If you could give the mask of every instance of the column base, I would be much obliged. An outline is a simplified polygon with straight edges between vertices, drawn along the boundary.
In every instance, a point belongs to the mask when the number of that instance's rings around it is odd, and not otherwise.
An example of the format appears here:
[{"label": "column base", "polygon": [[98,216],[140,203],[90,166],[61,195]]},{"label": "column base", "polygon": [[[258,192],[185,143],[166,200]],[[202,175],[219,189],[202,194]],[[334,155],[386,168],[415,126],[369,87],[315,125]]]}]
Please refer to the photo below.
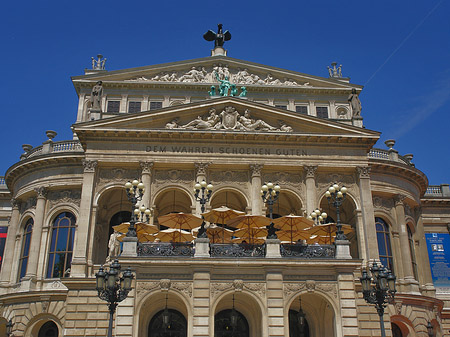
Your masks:
[{"label": "column base", "polygon": [[280,245],[281,241],[278,239],[266,239],[266,258],[281,258]]},{"label": "column base", "polygon": [[208,238],[196,238],[195,241],[195,248],[194,257],[210,257],[209,247],[210,239]]},{"label": "column base", "polygon": [[137,257],[137,250],[138,238],[136,237],[126,237],[124,238],[123,239],[123,250],[121,256],[124,257]]},{"label": "column base", "polygon": [[335,258],[338,259],[352,259],[351,255],[350,254],[350,241],[346,240],[336,240],[335,243],[336,250],[335,254]]},{"label": "column base", "polygon": [[78,258],[74,258],[71,263],[70,272],[70,276],[73,277],[79,277],[83,278],[86,277],[86,261],[83,259]]}]

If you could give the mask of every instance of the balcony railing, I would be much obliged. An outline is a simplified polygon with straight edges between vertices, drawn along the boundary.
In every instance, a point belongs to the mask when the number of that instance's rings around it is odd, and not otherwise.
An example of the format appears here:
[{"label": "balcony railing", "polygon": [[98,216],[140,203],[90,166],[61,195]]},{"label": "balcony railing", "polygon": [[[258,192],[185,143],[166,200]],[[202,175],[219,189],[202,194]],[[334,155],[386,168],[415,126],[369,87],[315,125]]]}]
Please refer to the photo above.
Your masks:
[{"label": "balcony railing", "polygon": [[0,176],[0,187],[6,187],[6,182],[4,176]]},{"label": "balcony railing", "polygon": [[194,255],[193,244],[189,243],[140,243],[138,246],[138,250],[137,255],[141,257],[161,257],[174,256],[189,257]]},{"label": "balcony railing", "polygon": [[73,152],[83,152],[83,150],[80,142],[71,140],[72,141],[67,141],[51,142],[44,145],[41,145],[31,149],[31,150],[27,151],[21,155],[21,160],[33,157],[50,153]]},{"label": "balcony railing", "polygon": [[369,158],[375,159],[379,159],[391,161],[398,162],[408,165],[413,166],[413,165],[408,159],[403,156],[399,155],[396,153],[392,155],[390,154],[388,150],[374,148],[372,149],[371,149],[368,155]]},{"label": "balcony railing", "polygon": [[243,244],[210,244],[210,256],[213,257],[265,257],[265,244]]},{"label": "balcony railing", "polygon": [[335,258],[335,245],[310,245],[288,244],[282,244],[280,248],[282,257],[303,258]]},{"label": "balcony railing", "polygon": [[449,198],[450,196],[450,189],[448,184],[443,184],[439,185],[429,185],[425,193],[425,197],[444,197]]}]

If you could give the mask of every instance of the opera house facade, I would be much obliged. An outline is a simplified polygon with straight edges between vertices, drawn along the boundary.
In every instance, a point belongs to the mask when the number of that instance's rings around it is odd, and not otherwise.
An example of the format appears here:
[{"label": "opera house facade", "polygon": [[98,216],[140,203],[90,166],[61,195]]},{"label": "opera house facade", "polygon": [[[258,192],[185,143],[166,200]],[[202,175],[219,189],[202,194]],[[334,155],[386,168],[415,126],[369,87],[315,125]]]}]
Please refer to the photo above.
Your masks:
[{"label": "opera house facade", "polygon": [[[380,318],[374,305],[366,302],[361,282],[362,270],[380,263],[395,274],[396,293],[382,315],[387,336],[429,336],[430,325],[432,336],[449,336],[450,327],[450,287],[447,255],[450,218],[450,193],[448,185],[429,186],[426,175],[413,165],[412,155],[397,153],[393,139],[384,149],[373,148],[381,134],[364,124],[363,116],[372,112],[362,109],[358,96],[363,86],[351,83],[334,64],[324,78],[231,58],[220,45],[215,48],[210,57],[115,71],[106,70],[101,57],[82,75],[71,78],[79,99],[73,140],[58,140],[56,132],[47,131],[42,144],[24,145],[22,154],[0,179],[0,248],[4,248],[0,276],[0,335],[23,336],[106,336],[110,318],[107,303],[98,297],[96,273],[103,267],[107,271],[115,257],[124,270],[129,267],[134,275],[129,295],[118,304],[112,320],[114,336],[239,336],[246,337],[303,336],[308,337],[381,336]],[[320,215],[323,223],[336,223],[346,230],[340,238],[334,232],[286,237],[263,222],[257,235],[234,233],[237,227],[223,224],[216,239],[210,235],[218,225],[205,221],[203,236],[186,227],[171,239],[155,239],[165,227],[160,217],[175,213],[197,215],[226,207],[246,216],[272,216],[274,224],[278,218],[300,218],[314,229]],[[121,237],[117,252],[110,256],[113,227],[129,222],[133,206],[148,208],[149,223],[158,233]],[[135,180],[143,183],[142,199],[131,203],[124,183]],[[213,187],[203,204],[194,187],[204,181]],[[261,187],[278,186],[271,204],[261,197]],[[346,187],[338,205],[328,196],[332,186]],[[317,209],[317,218],[308,218]]]}]

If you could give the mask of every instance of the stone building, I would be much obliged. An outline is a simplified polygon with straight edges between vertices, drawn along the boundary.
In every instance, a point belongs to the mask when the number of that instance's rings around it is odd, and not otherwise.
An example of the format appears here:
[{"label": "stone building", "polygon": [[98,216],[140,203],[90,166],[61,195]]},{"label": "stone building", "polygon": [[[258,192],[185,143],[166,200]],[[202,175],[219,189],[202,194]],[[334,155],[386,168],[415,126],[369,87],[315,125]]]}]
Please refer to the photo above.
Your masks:
[{"label": "stone building", "polygon": [[239,314],[238,337],[300,336],[296,319],[300,303],[306,318],[304,336],[380,336],[379,320],[374,306],[364,302],[360,280],[361,268],[378,260],[392,269],[398,279],[395,302],[387,306],[384,318],[387,336],[427,336],[427,323],[432,325],[436,336],[450,336],[450,288],[434,286],[426,240],[426,233],[448,235],[450,219],[450,194],[448,185],[428,186],[427,176],[413,165],[411,155],[401,155],[394,149],[395,141],[387,142],[388,149],[373,148],[380,134],[364,124],[356,96],[361,92],[362,86],[350,83],[333,64],[329,79],[230,58],[220,45],[206,58],[113,71],[104,70],[104,61],[72,79],[79,101],[73,140],[55,142],[56,132],[48,131],[42,146],[23,145],[24,152],[0,180],[0,225],[8,230],[0,275],[0,335],[4,335],[7,321],[13,321],[13,336],[105,336],[108,325],[108,306],[96,296],[95,274],[106,259],[112,226],[130,218],[131,205],[123,188],[126,181],[139,179],[146,185],[142,204],[153,209],[151,223],[157,223],[157,217],[173,212],[202,213],[193,192],[195,182],[205,180],[215,186],[206,210],[224,206],[250,214],[265,215],[269,212],[260,195],[261,184],[271,181],[281,186],[280,195],[272,210],[278,216],[293,214],[305,216],[318,208],[327,212],[331,219],[336,219],[336,210],[329,205],[325,193],[334,182],[347,187],[348,192],[340,211],[341,221],[354,229],[345,243],[314,246],[296,253],[277,240],[271,240],[255,254],[198,241],[164,253],[126,242],[119,263],[131,267],[136,276],[129,297],[119,304],[114,319],[114,336],[165,336],[160,330],[163,309],[169,308],[173,326],[171,336],[232,336],[227,324],[230,309],[235,308]]}]

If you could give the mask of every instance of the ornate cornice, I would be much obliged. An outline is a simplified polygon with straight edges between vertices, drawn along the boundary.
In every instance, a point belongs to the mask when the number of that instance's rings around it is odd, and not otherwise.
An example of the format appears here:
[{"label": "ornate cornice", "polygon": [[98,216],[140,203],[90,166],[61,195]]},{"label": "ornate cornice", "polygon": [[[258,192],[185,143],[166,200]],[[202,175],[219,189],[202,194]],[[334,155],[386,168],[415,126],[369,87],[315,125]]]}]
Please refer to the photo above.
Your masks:
[{"label": "ornate cornice", "polygon": [[316,172],[318,168],[318,166],[304,166],[304,169],[306,173],[306,178],[315,178]]},{"label": "ornate cornice", "polygon": [[142,172],[142,174],[151,174],[151,171],[154,165],[154,162],[144,161],[140,161],[142,162],[139,162]]},{"label": "ornate cornice", "polygon": [[261,172],[264,166],[263,164],[250,164],[251,174],[252,178],[253,177],[261,176]]},{"label": "ornate cornice", "polygon": [[98,161],[94,160],[89,160],[83,159],[82,161],[84,169],[84,172],[88,172],[92,173],[95,172],[96,166],[97,168]]}]

